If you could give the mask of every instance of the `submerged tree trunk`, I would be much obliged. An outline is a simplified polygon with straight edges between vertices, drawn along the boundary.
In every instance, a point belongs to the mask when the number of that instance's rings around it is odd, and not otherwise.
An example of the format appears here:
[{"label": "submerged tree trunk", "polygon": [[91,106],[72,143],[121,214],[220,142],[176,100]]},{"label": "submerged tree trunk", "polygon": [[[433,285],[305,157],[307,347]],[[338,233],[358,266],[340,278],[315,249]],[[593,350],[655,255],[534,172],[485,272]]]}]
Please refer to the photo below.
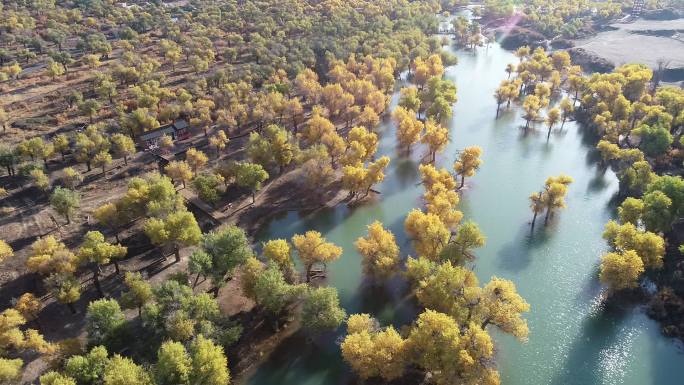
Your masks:
[{"label": "submerged tree trunk", "polygon": [[548,220],[552,212],[553,211],[549,208],[547,208],[547,212],[546,212],[544,224],[546,225],[548,224]]}]

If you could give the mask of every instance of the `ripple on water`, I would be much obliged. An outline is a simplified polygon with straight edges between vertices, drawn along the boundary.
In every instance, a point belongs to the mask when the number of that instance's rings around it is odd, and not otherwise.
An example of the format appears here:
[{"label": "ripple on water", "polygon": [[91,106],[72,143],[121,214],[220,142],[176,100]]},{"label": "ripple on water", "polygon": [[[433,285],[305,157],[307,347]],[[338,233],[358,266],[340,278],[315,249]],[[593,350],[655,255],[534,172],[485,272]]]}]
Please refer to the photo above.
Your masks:
[{"label": "ripple on water", "polygon": [[624,383],[625,378],[628,373],[628,369],[634,348],[634,342],[639,331],[630,325],[619,329],[619,339],[611,346],[602,350],[599,355],[599,367],[602,377],[602,383],[607,385],[620,384]]}]

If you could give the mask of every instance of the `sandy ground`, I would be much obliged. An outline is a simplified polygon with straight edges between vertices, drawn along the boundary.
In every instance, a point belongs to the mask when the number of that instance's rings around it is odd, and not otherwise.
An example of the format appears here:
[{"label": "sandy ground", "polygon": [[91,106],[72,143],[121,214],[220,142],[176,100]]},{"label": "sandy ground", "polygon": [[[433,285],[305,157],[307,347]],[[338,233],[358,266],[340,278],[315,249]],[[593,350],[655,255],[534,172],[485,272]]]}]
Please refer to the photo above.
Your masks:
[{"label": "sandy ground", "polygon": [[638,20],[631,23],[618,23],[611,25],[618,30],[602,32],[587,39],[578,40],[575,46],[583,48],[613,62],[617,66],[628,63],[643,63],[653,68],[657,67],[657,62],[660,58],[670,61],[670,68],[684,67],[684,33],[670,37],[647,36],[641,31],[653,31],[684,30],[684,19],[664,21]]}]

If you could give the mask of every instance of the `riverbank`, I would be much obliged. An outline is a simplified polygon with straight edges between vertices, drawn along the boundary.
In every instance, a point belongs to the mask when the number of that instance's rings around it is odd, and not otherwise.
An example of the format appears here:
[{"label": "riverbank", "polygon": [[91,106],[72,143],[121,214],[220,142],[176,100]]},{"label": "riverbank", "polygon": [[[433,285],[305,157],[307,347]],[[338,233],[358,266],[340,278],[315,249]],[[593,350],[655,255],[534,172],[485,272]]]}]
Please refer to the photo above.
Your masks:
[{"label": "riverbank", "polygon": [[[609,23],[596,21],[593,23],[585,24],[582,29],[577,31],[574,39],[566,38],[559,34],[558,36],[546,36],[525,21],[525,14],[515,14],[506,18],[482,19],[481,22],[484,29],[496,33],[497,40],[505,49],[514,50],[521,46],[567,49],[572,56],[573,63],[581,65],[586,72],[610,72],[616,67],[626,63],[641,63],[649,66],[652,70],[662,69],[662,82],[676,83],[684,80],[684,19],[681,13],[663,11],[659,13],[655,11],[648,13],[637,19],[627,16]],[[667,13],[665,16],[658,16],[664,12]]]},{"label": "riverbank", "polygon": [[[665,64],[667,68],[664,72],[664,81],[675,82],[684,80],[684,18],[673,20],[649,20],[639,19],[630,23],[614,23],[595,35],[590,37],[574,41],[574,49],[580,49],[596,57],[613,64],[613,67],[628,63],[639,63],[644,64],[653,69],[658,69],[661,65]],[[613,69],[602,65],[600,71],[607,72]]]}]

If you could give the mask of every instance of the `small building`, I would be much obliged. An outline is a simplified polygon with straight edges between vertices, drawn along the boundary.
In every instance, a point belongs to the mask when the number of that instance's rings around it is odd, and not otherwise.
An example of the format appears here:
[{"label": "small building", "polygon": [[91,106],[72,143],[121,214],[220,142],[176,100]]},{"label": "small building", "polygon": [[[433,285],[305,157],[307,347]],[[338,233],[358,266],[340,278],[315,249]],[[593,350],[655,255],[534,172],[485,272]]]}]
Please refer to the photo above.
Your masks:
[{"label": "small building", "polygon": [[163,125],[156,129],[141,134],[138,138],[138,144],[145,149],[151,149],[156,147],[160,138],[165,135],[169,135],[175,141],[186,139],[190,137],[190,131],[188,122],[184,119],[180,119],[171,124]]}]

